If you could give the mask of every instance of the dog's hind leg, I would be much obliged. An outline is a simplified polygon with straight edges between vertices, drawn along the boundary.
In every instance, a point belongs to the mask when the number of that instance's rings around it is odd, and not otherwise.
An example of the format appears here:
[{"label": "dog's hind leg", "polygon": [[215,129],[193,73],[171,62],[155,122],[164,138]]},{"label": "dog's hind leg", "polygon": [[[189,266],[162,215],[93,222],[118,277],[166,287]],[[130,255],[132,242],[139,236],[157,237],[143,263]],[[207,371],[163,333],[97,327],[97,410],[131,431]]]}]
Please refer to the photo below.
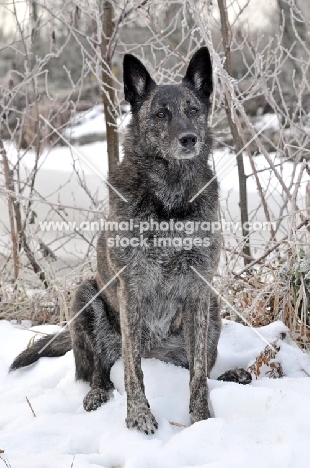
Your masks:
[{"label": "dog's hind leg", "polygon": [[[87,280],[77,290],[74,301],[72,315],[76,317],[73,321],[70,326],[76,369],[76,379],[85,381],[90,383],[91,389],[85,397],[83,401],[84,410],[90,411],[95,410],[109,399],[109,391],[114,388],[110,378],[110,371],[112,366],[121,354],[121,340],[120,335],[110,324],[107,314],[107,306],[103,298],[99,296],[92,300],[98,291],[96,281],[94,280]],[[84,306],[86,308],[80,313]]]}]

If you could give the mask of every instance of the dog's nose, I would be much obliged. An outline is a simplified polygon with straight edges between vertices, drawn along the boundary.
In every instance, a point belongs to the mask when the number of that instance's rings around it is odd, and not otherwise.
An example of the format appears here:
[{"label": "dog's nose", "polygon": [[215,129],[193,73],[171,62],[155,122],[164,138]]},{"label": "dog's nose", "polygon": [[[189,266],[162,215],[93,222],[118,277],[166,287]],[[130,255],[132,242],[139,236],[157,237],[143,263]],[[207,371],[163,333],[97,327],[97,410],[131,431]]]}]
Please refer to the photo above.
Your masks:
[{"label": "dog's nose", "polygon": [[186,148],[191,148],[195,146],[197,142],[197,135],[193,133],[182,133],[179,137],[179,141],[182,146]]}]

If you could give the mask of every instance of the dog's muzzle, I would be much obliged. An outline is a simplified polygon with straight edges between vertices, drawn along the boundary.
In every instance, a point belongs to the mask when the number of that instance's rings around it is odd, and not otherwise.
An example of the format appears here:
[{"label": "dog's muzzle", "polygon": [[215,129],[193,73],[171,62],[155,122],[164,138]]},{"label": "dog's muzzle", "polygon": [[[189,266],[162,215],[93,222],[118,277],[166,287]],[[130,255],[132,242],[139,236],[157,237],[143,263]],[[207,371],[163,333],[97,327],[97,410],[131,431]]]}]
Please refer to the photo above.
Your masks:
[{"label": "dog's muzzle", "polygon": [[179,150],[175,158],[176,159],[191,159],[196,156],[198,155],[199,151],[198,139],[196,134],[194,133],[183,133],[179,135]]}]

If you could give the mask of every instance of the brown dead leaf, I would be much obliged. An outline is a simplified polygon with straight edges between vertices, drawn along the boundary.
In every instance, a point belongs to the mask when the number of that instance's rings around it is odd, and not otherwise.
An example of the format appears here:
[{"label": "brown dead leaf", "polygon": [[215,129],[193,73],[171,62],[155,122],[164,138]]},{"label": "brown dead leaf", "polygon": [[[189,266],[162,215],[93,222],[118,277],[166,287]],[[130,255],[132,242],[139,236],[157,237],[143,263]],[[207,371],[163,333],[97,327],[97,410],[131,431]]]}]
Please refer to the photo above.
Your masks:
[{"label": "brown dead leaf", "polygon": [[258,356],[255,361],[247,370],[249,372],[257,379],[261,376],[267,376],[270,378],[280,378],[284,375],[281,364],[275,360],[276,355],[280,349],[280,346],[276,344],[278,340],[275,340],[272,344],[273,348],[267,345],[264,349]]}]

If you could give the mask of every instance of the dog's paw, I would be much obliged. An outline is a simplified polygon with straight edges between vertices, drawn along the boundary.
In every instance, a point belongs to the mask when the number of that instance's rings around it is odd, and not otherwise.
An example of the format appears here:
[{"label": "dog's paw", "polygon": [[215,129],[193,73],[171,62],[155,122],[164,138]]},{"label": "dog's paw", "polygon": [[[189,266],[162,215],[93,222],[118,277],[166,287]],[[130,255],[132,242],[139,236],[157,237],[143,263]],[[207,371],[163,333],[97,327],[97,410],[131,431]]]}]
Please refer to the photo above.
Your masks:
[{"label": "dog's paw", "polygon": [[105,389],[97,388],[92,388],[87,394],[84,398],[83,401],[83,406],[86,411],[93,411],[95,410],[102,405],[102,404],[107,402],[109,398],[109,394],[108,393]]},{"label": "dog's paw", "polygon": [[244,369],[240,368],[236,368],[225,372],[225,373],[218,377],[217,380],[230,382],[234,382],[245,385],[251,383],[252,379],[252,377],[250,373]]},{"label": "dog's paw", "polygon": [[134,412],[126,418],[126,424],[129,429],[135,429],[139,431],[148,435],[150,434],[154,434],[158,428],[158,424],[155,418],[148,407],[144,409],[138,410]]}]

